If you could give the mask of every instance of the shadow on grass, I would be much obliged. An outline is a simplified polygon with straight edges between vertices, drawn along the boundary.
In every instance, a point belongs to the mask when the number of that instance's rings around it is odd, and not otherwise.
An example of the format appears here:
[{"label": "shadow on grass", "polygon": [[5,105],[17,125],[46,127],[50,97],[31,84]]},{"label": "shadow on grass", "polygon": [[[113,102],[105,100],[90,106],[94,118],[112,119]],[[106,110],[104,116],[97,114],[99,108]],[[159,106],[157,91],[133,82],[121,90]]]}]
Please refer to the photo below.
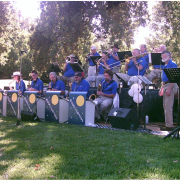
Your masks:
[{"label": "shadow on grass", "polygon": [[108,179],[123,179],[127,178],[146,179],[174,178],[178,179],[180,176],[179,169],[180,155],[178,141],[169,139],[163,140],[157,136],[147,134],[121,130],[119,131],[86,127],[75,125],[61,124],[41,122],[36,123],[22,122],[20,126],[15,126],[16,122],[15,118],[2,117],[3,120],[0,121],[0,133],[1,157],[0,178],[27,179],[34,178],[38,179],[42,178],[75,179],[95,179],[99,178]]}]

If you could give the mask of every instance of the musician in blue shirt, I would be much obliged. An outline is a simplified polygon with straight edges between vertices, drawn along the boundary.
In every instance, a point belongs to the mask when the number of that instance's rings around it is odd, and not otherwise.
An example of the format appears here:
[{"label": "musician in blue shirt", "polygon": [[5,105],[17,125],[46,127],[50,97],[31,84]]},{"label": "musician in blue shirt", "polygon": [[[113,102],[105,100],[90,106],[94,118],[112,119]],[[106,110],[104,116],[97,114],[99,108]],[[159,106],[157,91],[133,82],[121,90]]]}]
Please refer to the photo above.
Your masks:
[{"label": "musician in blue shirt", "polygon": [[[14,72],[12,76],[13,76],[13,77],[16,82],[16,90],[21,90],[19,92],[20,96],[21,94],[24,95],[24,91],[26,91],[25,83],[24,82],[21,78],[21,76],[20,72]],[[11,87],[10,89],[12,89]]]},{"label": "musician in blue shirt", "polygon": [[[132,52],[133,58],[129,60],[131,61],[125,63],[125,71],[127,71],[127,74],[121,73],[115,73],[126,82],[128,82],[128,80],[129,80],[131,76],[135,76],[139,75],[143,76],[145,72],[146,65],[146,61],[144,57],[138,57],[142,55],[140,55],[140,50],[138,49],[134,49]],[[119,80],[115,74],[113,77],[113,78],[117,83],[119,87]],[[139,70],[139,74],[138,72]]]},{"label": "musician in blue shirt", "polygon": [[89,89],[90,91],[90,86],[88,82],[84,79],[83,80],[82,73],[83,72],[76,72],[74,77],[75,79],[75,81],[72,85],[72,91],[77,92],[87,92],[86,96],[87,96],[88,99],[90,94],[90,93]]},{"label": "musician in blue shirt", "polygon": [[113,97],[114,98],[117,91],[117,83],[112,79],[113,75],[113,73],[110,69],[106,69],[104,72],[104,76],[105,78],[106,79],[102,80],[101,87],[101,91],[98,87],[97,92],[98,98],[94,100],[95,105],[96,103],[95,112],[95,117],[97,122],[101,120],[101,118],[106,118],[106,117],[108,113],[108,108],[112,105],[113,101]]},{"label": "musician in blue shirt", "polygon": [[75,61],[75,56],[76,55],[72,54],[68,56],[66,60],[66,62],[63,69],[64,75],[60,76],[58,76],[58,79],[62,81],[67,85],[69,85],[69,83],[73,83],[74,81],[74,75],[75,73],[73,69],[70,64],[73,64]]},{"label": "musician in blue shirt", "polygon": [[38,78],[38,74],[36,70],[32,70],[31,72],[31,76],[33,80],[32,79],[31,86],[29,89],[29,91],[37,91],[38,93],[36,94],[41,95],[43,95],[43,82]]},{"label": "musician in blue shirt", "polygon": [[[165,127],[162,127],[159,129],[169,131],[174,129],[176,127],[173,124],[173,112],[174,96],[176,92],[177,94],[178,87],[176,83],[170,83],[170,82],[164,71],[163,72],[162,78],[163,84],[159,92],[159,95],[162,96],[163,96],[163,105],[165,117]],[[176,63],[171,60],[171,53],[168,51],[166,50],[161,53],[162,61],[166,63],[165,64],[164,69],[173,68],[177,68],[177,67]]]},{"label": "musician in blue shirt", "polygon": [[65,91],[65,85],[63,81],[59,80],[57,80],[57,74],[55,72],[51,72],[49,75],[49,77],[51,81],[49,84],[49,86],[48,90],[55,91],[61,91],[61,95],[64,95]]},{"label": "musician in blue shirt", "polygon": [[[89,54],[88,55],[86,59],[86,62],[89,62],[88,73],[88,77],[91,76],[96,76],[96,72],[97,74],[96,70],[96,66],[93,62],[91,58],[91,56],[101,56],[99,55],[101,54],[97,53],[96,48],[96,46],[92,46],[91,49],[91,53]],[[90,81],[90,86],[92,87],[96,86],[95,85],[94,81],[92,84]]]}]

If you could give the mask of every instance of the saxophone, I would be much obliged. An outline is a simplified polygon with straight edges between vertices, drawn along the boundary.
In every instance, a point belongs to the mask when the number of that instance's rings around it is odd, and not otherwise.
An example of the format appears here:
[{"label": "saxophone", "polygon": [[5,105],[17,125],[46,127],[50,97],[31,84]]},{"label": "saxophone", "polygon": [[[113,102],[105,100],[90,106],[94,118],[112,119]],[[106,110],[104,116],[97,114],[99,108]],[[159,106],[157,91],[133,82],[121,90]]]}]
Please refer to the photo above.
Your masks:
[{"label": "saxophone", "polygon": [[[98,96],[94,94],[91,94],[89,97],[90,100],[95,100]],[[100,83],[97,88],[97,91],[101,91],[102,89],[102,85]]]}]

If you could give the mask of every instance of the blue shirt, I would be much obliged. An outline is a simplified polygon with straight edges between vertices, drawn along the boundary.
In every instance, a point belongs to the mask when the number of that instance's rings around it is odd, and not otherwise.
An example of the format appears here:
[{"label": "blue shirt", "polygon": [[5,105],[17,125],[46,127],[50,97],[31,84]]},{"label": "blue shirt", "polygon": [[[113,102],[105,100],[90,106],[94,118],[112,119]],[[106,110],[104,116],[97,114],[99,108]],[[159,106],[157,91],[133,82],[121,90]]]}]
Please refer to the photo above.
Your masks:
[{"label": "blue shirt", "polygon": [[[146,61],[146,69],[149,68],[149,54],[148,54],[145,56],[144,57]],[[148,52],[146,51],[141,54]]]},{"label": "blue shirt", "polygon": [[88,82],[84,79],[82,79],[82,80],[79,84],[75,82],[73,82],[72,87],[72,91],[77,92],[87,92],[86,97],[87,95],[87,99],[88,98],[90,94],[90,90],[89,92],[90,88],[90,86]]},{"label": "blue shirt", "polygon": [[65,85],[63,81],[59,80],[58,79],[55,83],[51,82],[49,83],[50,87],[55,89],[58,90],[65,91]]},{"label": "blue shirt", "polygon": [[68,63],[66,67],[66,69],[64,75],[64,76],[69,77],[70,77],[74,76],[75,72],[74,71],[70,65],[70,63]]},{"label": "blue shirt", "polygon": [[[164,69],[175,68],[177,68],[177,64],[171,60],[169,60],[168,64],[164,66]],[[162,80],[163,82],[168,81],[169,81],[169,80],[166,75],[164,71],[163,70]]]},{"label": "blue shirt", "polygon": [[[112,67],[120,65],[120,60],[117,61],[111,54],[109,58],[110,60],[111,58],[112,64],[110,67]],[[118,57],[118,54],[117,53],[113,53],[114,55]]]},{"label": "blue shirt", "polygon": [[43,95],[43,83],[38,77],[36,81],[33,80],[31,83],[31,88],[33,88],[39,91],[42,90],[42,93],[41,94],[37,93],[39,95]]},{"label": "blue shirt", "polygon": [[107,83],[105,79],[101,81],[103,82],[101,83],[102,85],[102,92],[106,94],[116,94],[117,90],[117,85],[116,81],[112,80],[108,83]]},{"label": "blue shirt", "polygon": [[19,84],[20,86],[20,93],[21,91],[23,96],[24,92],[25,90],[26,92],[26,89],[25,84],[23,80],[20,80],[20,83],[17,83],[16,81],[16,90],[19,90]]},{"label": "blue shirt", "polygon": [[[88,57],[89,65],[90,66],[94,66],[95,65],[90,57],[89,59]],[[100,56],[100,54],[96,52],[96,53],[92,55],[94,56]]]},{"label": "blue shirt", "polygon": [[[105,65],[104,64],[102,61],[98,68],[98,74],[100,75],[104,74],[104,70],[105,70],[101,64]],[[112,59],[108,59],[106,62],[109,66],[110,64],[110,68],[111,67],[110,63],[111,65],[113,63]],[[112,68],[111,69],[112,71]]]},{"label": "blue shirt", "polygon": [[[131,60],[129,64],[128,65],[128,70],[127,74],[130,76],[134,76],[138,75],[138,68],[137,70],[136,66],[132,60]],[[137,63],[141,61],[142,59],[142,62],[140,63],[143,67],[143,69],[139,71],[139,75],[142,75],[143,76],[145,72],[146,68],[146,62],[145,58],[141,57],[135,61],[137,61]]]}]

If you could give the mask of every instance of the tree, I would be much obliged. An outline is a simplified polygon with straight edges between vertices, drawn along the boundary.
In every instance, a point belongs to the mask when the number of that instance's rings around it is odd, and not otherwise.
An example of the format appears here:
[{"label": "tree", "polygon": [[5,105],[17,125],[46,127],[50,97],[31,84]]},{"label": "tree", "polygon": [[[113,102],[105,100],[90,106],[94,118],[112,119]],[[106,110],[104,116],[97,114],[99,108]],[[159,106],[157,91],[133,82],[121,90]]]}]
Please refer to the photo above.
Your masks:
[{"label": "tree", "polygon": [[59,61],[62,65],[66,56],[72,53],[76,55],[80,55],[81,60],[84,61],[85,57],[89,50],[92,43],[97,43],[102,48],[107,47],[101,42],[107,39],[108,47],[116,42],[120,44],[122,48],[129,48],[133,41],[134,32],[138,26],[142,25],[145,26],[148,17],[147,8],[147,2],[135,1],[137,2],[129,1],[117,1],[119,2],[111,1],[69,1],[42,1],[40,7],[42,11],[41,16],[30,40],[30,46],[33,51],[33,62],[36,68],[41,71],[46,71],[47,64],[57,61]]}]

